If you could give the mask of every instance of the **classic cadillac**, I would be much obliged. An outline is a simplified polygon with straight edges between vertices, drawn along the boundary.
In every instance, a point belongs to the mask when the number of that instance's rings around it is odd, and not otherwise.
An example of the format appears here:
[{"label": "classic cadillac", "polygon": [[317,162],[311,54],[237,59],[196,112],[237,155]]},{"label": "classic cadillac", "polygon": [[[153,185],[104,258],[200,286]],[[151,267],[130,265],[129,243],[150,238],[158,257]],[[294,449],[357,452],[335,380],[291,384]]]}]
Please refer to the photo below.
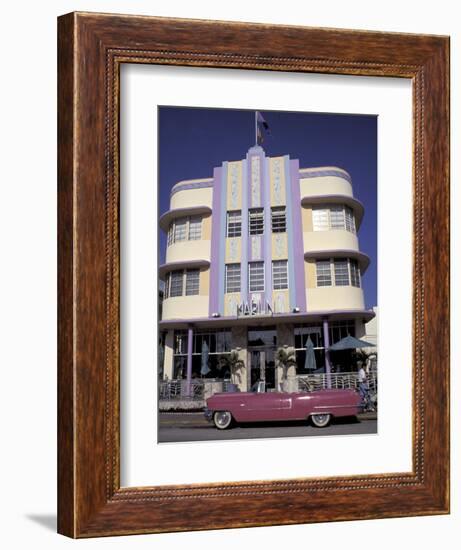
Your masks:
[{"label": "classic cadillac", "polygon": [[311,391],[301,391],[293,393],[279,392],[265,392],[261,382],[255,385],[252,392],[232,392],[215,394],[206,400],[205,417],[214,423],[215,427],[221,430],[229,428],[236,423],[274,421],[310,420],[315,427],[327,427],[332,417],[354,416],[359,412],[361,400],[359,393],[351,389],[326,389]]}]

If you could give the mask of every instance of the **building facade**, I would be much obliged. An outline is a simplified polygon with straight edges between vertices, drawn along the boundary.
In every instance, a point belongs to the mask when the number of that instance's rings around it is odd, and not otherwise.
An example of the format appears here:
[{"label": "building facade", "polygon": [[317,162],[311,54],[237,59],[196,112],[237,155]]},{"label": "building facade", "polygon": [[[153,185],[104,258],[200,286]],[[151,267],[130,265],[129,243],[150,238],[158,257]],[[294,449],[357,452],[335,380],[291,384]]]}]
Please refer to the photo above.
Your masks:
[{"label": "building facade", "polygon": [[[351,178],[346,171],[336,167],[300,168],[298,160],[286,156],[268,157],[260,145],[249,148],[245,159],[225,162],[214,170],[212,177],[178,182],[171,190],[170,209],[160,217],[160,226],[168,235],[165,262],[159,269],[160,278],[164,283],[164,295],[160,325],[164,379],[224,378],[229,375],[227,357],[239,355],[239,369],[236,381],[241,390],[246,390],[262,376],[268,388],[282,389],[283,370],[276,353],[282,348],[296,354],[296,374],[312,372],[328,373],[351,369],[349,352],[328,352],[331,345],[348,334],[359,338],[365,334],[364,324],[374,317],[373,311],[365,309],[361,279],[369,264],[369,258],[360,251],[357,235],[364,212],[363,206],[353,195]],[[306,361],[306,344],[314,348],[315,363]]]}]

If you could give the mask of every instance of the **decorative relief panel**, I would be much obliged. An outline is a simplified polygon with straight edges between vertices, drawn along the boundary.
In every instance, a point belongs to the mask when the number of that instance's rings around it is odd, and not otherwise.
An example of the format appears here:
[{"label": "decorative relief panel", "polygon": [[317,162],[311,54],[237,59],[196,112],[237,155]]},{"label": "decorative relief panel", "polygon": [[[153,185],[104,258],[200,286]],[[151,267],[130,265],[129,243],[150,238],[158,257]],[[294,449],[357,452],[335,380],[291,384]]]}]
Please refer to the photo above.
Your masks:
[{"label": "decorative relief panel", "polygon": [[274,306],[276,314],[277,313],[283,313],[287,311],[286,309],[285,298],[283,294],[278,294],[274,302]]},{"label": "decorative relief panel", "polygon": [[251,160],[251,192],[252,206],[257,207],[261,205],[260,179],[260,158],[257,156],[253,156]]},{"label": "decorative relief panel", "polygon": [[238,242],[237,238],[233,238],[229,239],[229,252],[228,259],[231,261],[240,261],[239,255],[238,252]]},{"label": "decorative relief panel", "polygon": [[226,315],[233,316],[237,316],[237,312],[239,300],[238,299],[235,295],[234,295],[227,297],[227,302],[225,310],[226,311]]},{"label": "decorative relief panel", "polygon": [[239,209],[239,189],[240,163],[230,163],[229,166],[229,191],[230,195],[229,200],[229,209]]},{"label": "decorative relief panel", "polygon": [[277,233],[275,234],[274,235],[274,257],[279,258],[283,258],[287,257],[287,250],[286,235],[278,233]]},{"label": "decorative relief panel", "polygon": [[274,159],[272,165],[272,179],[273,201],[273,205],[280,205],[284,204],[284,201],[282,191],[282,176],[281,178],[282,170],[282,159]]},{"label": "decorative relief panel", "polygon": [[262,259],[261,256],[261,238],[258,236],[251,236],[251,259],[254,260],[258,260]]}]

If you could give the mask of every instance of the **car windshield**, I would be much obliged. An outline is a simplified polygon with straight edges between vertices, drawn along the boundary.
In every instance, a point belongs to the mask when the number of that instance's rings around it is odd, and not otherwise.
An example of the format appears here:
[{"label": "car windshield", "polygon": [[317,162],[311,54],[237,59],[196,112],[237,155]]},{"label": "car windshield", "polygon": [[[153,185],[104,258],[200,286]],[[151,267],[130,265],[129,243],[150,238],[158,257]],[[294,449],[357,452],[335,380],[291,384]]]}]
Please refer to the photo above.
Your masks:
[{"label": "car windshield", "polygon": [[259,380],[252,385],[251,390],[252,393],[264,393],[265,391],[265,382]]}]

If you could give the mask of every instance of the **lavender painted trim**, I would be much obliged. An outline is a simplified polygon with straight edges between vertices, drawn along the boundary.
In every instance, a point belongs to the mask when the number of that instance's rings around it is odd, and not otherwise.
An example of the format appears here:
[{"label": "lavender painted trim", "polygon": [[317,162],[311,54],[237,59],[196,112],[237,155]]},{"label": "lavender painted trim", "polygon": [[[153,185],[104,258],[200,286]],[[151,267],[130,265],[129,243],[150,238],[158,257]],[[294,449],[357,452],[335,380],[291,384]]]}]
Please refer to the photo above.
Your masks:
[{"label": "lavender painted trim", "polygon": [[269,166],[269,159],[264,157],[265,158],[261,158],[261,165],[263,169],[263,178],[261,183],[262,193],[262,205],[264,205],[264,232],[263,237],[264,241],[263,252],[263,256],[265,264],[265,284],[264,301],[272,305],[272,288],[273,284],[272,277],[272,242],[271,219],[271,196]]},{"label": "lavender painted trim", "polygon": [[331,169],[321,169],[309,171],[305,171],[302,169],[300,169],[299,172],[300,179],[331,176],[338,177],[343,179],[347,181],[352,185],[352,178],[347,172],[339,170]]},{"label": "lavender painted trim", "polygon": [[221,187],[222,168],[220,167],[214,169],[214,181],[216,184],[213,188],[213,194],[212,203],[213,209],[212,220],[211,243],[211,259],[209,293],[209,316],[211,317],[213,313],[218,312],[219,303],[218,294],[218,285],[215,283],[219,275],[219,252],[220,242],[219,233],[221,213],[220,205],[221,201],[222,185]]},{"label": "lavender painted trim", "polygon": [[294,276],[296,291],[297,307],[299,307],[301,312],[306,311],[305,271],[305,265],[303,255],[304,250],[303,237],[303,231],[301,215],[301,209],[297,207],[300,203],[299,166],[299,160],[295,159],[289,161],[291,166],[291,177],[290,181],[291,187],[290,192],[294,207],[292,211],[293,248],[294,258]]},{"label": "lavender painted trim", "polygon": [[346,319],[350,317],[361,319],[367,322],[376,316],[373,310],[357,309],[348,309],[346,310],[332,310],[314,311],[302,314],[288,313],[275,313],[271,316],[257,317],[247,316],[249,317],[241,317],[233,316],[214,318],[202,317],[182,319],[178,318],[158,321],[160,326],[168,327],[180,325],[185,326],[191,323],[198,324],[219,324],[224,326],[235,325],[235,323],[244,325],[260,325],[265,323],[272,324],[281,322],[296,323],[302,323],[312,321],[323,321],[326,317],[330,319]]},{"label": "lavender painted trim", "polygon": [[224,286],[225,272],[226,246],[227,205],[227,191],[228,169],[228,162],[224,161],[222,166],[221,183],[222,190],[221,191],[220,217],[219,236],[219,253],[218,280],[213,282],[218,288],[218,311],[222,316],[224,313],[224,294],[225,290]]},{"label": "lavender painted trim", "polygon": [[186,383],[186,395],[191,398],[191,389],[192,367],[192,362],[193,340],[193,330],[192,326],[188,326],[188,336],[187,359]]},{"label": "lavender painted trim", "polygon": [[248,210],[250,187],[248,178],[250,177],[249,163],[247,154],[247,159],[242,161],[242,178],[241,183],[242,187],[241,191],[242,201],[242,211],[241,254],[241,293],[240,291],[241,302],[248,302],[248,260],[249,256],[248,239]]},{"label": "lavender painted trim", "polygon": [[325,367],[327,382],[327,387],[331,389],[331,367],[329,347],[330,347],[329,338],[329,324],[327,319],[323,319],[323,335],[324,339],[325,359]]},{"label": "lavender painted trim", "polygon": [[296,258],[294,252],[294,218],[293,213],[298,203],[295,203],[295,208],[293,206],[293,198],[290,187],[290,183],[291,179],[290,174],[290,161],[288,155],[284,157],[284,165],[286,205],[286,223],[288,252],[288,268],[289,290],[290,309],[293,310],[297,305],[297,296],[295,278],[296,265],[295,267]]},{"label": "lavender painted trim", "polygon": [[197,189],[213,187],[214,185],[214,178],[210,178],[205,181],[191,182],[183,182],[185,183],[180,182],[176,184],[172,188],[170,192],[170,198],[176,193],[180,191],[192,189]]}]

